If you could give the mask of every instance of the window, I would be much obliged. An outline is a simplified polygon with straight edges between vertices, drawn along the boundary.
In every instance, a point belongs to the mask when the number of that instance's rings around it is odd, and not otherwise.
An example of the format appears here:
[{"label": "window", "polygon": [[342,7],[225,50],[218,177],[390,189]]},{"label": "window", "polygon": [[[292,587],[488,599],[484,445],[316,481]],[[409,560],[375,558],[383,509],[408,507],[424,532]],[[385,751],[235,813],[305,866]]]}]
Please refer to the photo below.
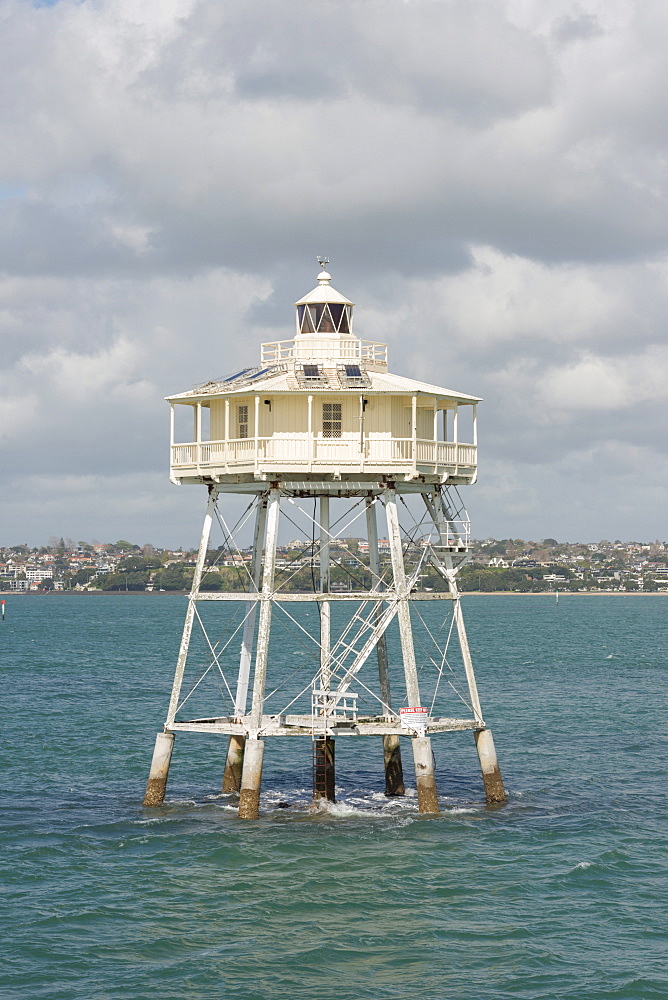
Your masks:
[{"label": "window", "polygon": [[303,333],[307,333],[314,332],[315,330],[313,319],[310,309],[303,305],[298,306],[299,330]]},{"label": "window", "polygon": [[329,303],[329,310],[335,330],[339,330],[341,324],[341,320],[344,312],[344,306],[340,304]]},{"label": "window", "polygon": [[301,333],[311,333],[315,332],[326,333],[340,332],[349,334],[351,322],[351,307],[340,303],[315,303],[311,304],[298,306],[298,328]]},{"label": "window", "polygon": [[341,438],[342,434],[342,403],[323,403],[323,438]]},{"label": "window", "polygon": [[249,426],[248,405],[239,405],[237,410],[238,424],[238,438],[243,439],[247,439],[249,435]]}]

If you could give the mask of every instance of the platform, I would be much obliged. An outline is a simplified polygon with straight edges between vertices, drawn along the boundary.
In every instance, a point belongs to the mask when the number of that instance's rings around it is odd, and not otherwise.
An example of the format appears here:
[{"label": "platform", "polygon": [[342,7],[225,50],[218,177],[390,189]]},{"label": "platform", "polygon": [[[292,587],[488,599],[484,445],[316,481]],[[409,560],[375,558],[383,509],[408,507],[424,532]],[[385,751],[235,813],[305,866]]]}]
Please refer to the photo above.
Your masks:
[{"label": "platform", "polygon": [[[311,737],[315,734],[327,732],[331,735],[386,735],[413,736],[414,731],[401,725],[399,721],[381,716],[360,716],[353,720],[332,719],[330,726],[326,728],[323,721],[308,715],[263,715],[261,728],[258,733],[262,736],[287,736],[302,735]],[[244,736],[251,730],[251,717],[247,716],[240,720],[229,717],[204,718],[172,723],[164,728],[169,732],[192,732]],[[468,719],[431,717],[425,731],[427,735],[444,732],[485,729],[485,722]]]}]

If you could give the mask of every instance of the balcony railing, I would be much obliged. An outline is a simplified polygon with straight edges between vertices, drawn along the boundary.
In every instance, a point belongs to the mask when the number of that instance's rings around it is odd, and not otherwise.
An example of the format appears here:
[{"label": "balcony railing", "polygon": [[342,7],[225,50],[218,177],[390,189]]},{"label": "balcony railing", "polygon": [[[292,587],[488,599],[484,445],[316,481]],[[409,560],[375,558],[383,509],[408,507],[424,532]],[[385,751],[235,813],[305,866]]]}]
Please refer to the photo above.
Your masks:
[{"label": "balcony railing", "polygon": [[315,346],[313,341],[309,341],[308,347],[296,344],[294,340],[288,340],[265,343],[261,345],[261,361],[263,365],[270,365],[298,358],[333,362],[343,359],[367,364],[387,366],[387,345],[383,343],[356,339],[342,344],[337,354],[333,356],[333,344],[325,342],[322,346]]},{"label": "balcony railing", "polygon": [[441,549],[445,549],[464,550],[470,548],[471,532],[471,523],[469,519],[457,519],[455,520],[448,520],[443,523],[443,533],[440,539],[435,542],[433,546],[437,553]]},{"label": "balcony railing", "polygon": [[477,461],[477,448],[474,444],[406,438],[377,438],[352,434],[338,438],[326,438],[305,434],[298,437],[271,437],[235,439],[216,441],[180,443],[171,445],[171,463],[174,470],[193,468],[224,470],[229,467],[254,469],[261,466],[287,467],[319,466],[352,466],[356,468],[418,467],[439,473],[445,469],[458,467],[475,468]]}]

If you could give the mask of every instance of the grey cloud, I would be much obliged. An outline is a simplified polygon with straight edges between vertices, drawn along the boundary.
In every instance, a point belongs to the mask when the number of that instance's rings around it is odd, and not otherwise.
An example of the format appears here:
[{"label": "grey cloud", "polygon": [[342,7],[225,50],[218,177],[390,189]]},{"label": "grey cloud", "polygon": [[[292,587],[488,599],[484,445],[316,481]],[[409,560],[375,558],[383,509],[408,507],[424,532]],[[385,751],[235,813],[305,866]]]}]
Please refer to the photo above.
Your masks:
[{"label": "grey cloud", "polygon": [[554,25],[553,34],[556,40],[562,44],[568,44],[580,40],[586,40],[605,33],[596,15],[582,11],[576,14],[561,16]]},{"label": "grey cloud", "polygon": [[[569,407],[553,404],[580,359],[592,357],[612,384],[623,366],[662,365],[666,307],[666,12],[657,1],[632,9],[599,3],[585,10],[566,2],[334,2],[192,3],[177,10],[156,2],[143,6],[141,21],[130,19],[124,5],[102,0],[94,5],[64,2],[39,10],[15,1],[5,6],[0,51],[5,74],[0,172],[0,331],[3,341],[1,454],[17,485],[39,469],[40,481],[56,483],[65,463],[71,477],[48,500],[50,519],[64,506],[88,519],[94,507],[123,534],[152,536],[155,507],[177,535],[163,541],[189,544],[182,515],[197,508],[196,491],[171,491],[166,479],[167,409],[161,398],[256,359],[260,341],[293,335],[293,301],[315,284],[315,253],[330,255],[335,285],[356,301],[359,335],[390,342],[391,368],[481,395],[481,485],[467,497],[481,533],[575,536],[591,529],[598,487],[608,506],[603,534],[618,535],[623,497],[652,505],[646,524],[661,519],[666,503],[638,482],[649,473],[664,490],[665,418],[657,397],[588,410],[569,392]],[[579,497],[567,519],[554,494],[567,484]],[[5,494],[5,527],[22,524],[20,508]],[[52,521],[43,532],[85,536],[86,529],[60,528]]]},{"label": "grey cloud", "polygon": [[20,202],[6,200],[0,204],[0,269],[6,273],[41,275],[101,274],[120,273],[142,266],[136,254],[114,237],[107,222],[109,212],[114,213],[116,206],[105,205],[103,214],[97,205],[69,206],[31,199]]},{"label": "grey cloud", "polygon": [[[652,167],[654,156],[630,158],[623,139],[629,110],[613,99],[612,78],[604,76],[583,96],[570,94],[558,63],[540,38],[513,25],[497,4],[444,4],[423,1],[409,4],[194,4],[160,42],[151,37],[144,60],[112,61],[93,43],[67,64],[68,46],[79,45],[93,15],[68,5],[61,22],[54,7],[44,27],[58,38],[52,63],[36,26],[10,23],[5,50],[27,37],[46,64],[11,92],[21,110],[39,107],[50,128],[36,127],[29,113],[6,117],[35,190],[6,218],[0,265],[18,273],[184,273],[203,267],[231,266],[274,274],[310,244],[326,242],[372,280],[375,271],[389,268],[407,276],[464,268],[472,241],[548,261],[626,259],[654,253],[665,245],[665,181]],[[146,246],[140,249],[121,240],[109,220],[147,230]],[[269,82],[267,66],[304,75],[302,89]],[[598,162],[584,140],[602,134],[610,154]],[[547,138],[543,149],[532,140],[532,108]],[[120,50],[127,39],[106,20],[104,29]],[[249,97],[261,63],[266,94]],[[324,83],[316,100],[318,73],[336,81],[336,95]],[[46,91],[44,77],[54,73],[53,95]],[[632,82],[637,60],[627,53]],[[586,58],[577,71],[586,77]]]},{"label": "grey cloud", "polygon": [[[208,85],[215,94],[232,91],[242,99],[275,101],[282,99],[316,102],[339,100],[356,93],[382,102],[405,104],[425,113],[447,113],[483,121],[537,105],[547,99],[552,75],[544,43],[513,25],[496,4],[482,0],[444,5],[436,0],[399,4],[384,0],[355,5],[345,2],[310,3],[306,0],[256,3],[250,6],[237,0],[226,4],[222,16],[213,15],[206,5],[197,5],[185,23],[183,32],[149,74],[154,82],[164,75],[180,82],[183,95]],[[336,145],[340,137],[334,131],[318,137],[328,148]]]},{"label": "grey cloud", "polygon": [[[617,442],[611,441],[602,447],[577,449],[563,460],[541,467],[515,462],[508,465],[488,464],[486,474],[479,480],[476,499],[477,537],[485,537],[488,526],[496,522],[501,511],[506,537],[540,538],[546,524],[558,525],[561,532],[559,537],[571,541],[591,541],[604,537],[651,540],[666,537],[665,520],[660,511],[668,485],[668,464],[647,448],[624,449],[625,469],[620,470],[620,449]],[[653,477],[647,478],[647,468],[653,468]]]}]

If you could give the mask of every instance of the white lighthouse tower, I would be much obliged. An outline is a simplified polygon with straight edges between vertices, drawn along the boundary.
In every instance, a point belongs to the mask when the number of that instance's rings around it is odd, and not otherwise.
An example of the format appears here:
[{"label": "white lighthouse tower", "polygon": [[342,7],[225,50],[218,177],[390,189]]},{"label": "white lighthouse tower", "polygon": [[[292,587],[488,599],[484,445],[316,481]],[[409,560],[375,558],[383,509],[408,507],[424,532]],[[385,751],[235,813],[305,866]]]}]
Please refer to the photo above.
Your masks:
[{"label": "white lighthouse tower", "polygon": [[[474,734],[488,804],[504,801],[505,794],[491,733],[484,721],[457,586],[457,572],[467,560],[471,525],[456,488],[476,482],[477,471],[476,397],[388,372],[386,344],[359,339],[353,331],[353,303],[333,288],[323,257],[317,286],[296,303],[296,331],[293,339],[263,344],[259,363],[171,398],[171,482],[207,485],[208,502],[166,720],[157,737],[144,804],[155,807],[163,802],[176,733],[206,733],[229,737],[222,792],[239,793],[239,817],[258,817],[264,749],[269,738],[300,735],[313,741],[313,798],[334,799],[336,737],[382,737],[386,795],[404,795],[401,740],[411,744],[420,812],[439,811],[431,737],[468,729]],[[176,427],[184,411],[190,411],[188,440],[177,441]],[[291,653],[302,653],[293,671]],[[223,544],[211,547],[214,530]]]}]

